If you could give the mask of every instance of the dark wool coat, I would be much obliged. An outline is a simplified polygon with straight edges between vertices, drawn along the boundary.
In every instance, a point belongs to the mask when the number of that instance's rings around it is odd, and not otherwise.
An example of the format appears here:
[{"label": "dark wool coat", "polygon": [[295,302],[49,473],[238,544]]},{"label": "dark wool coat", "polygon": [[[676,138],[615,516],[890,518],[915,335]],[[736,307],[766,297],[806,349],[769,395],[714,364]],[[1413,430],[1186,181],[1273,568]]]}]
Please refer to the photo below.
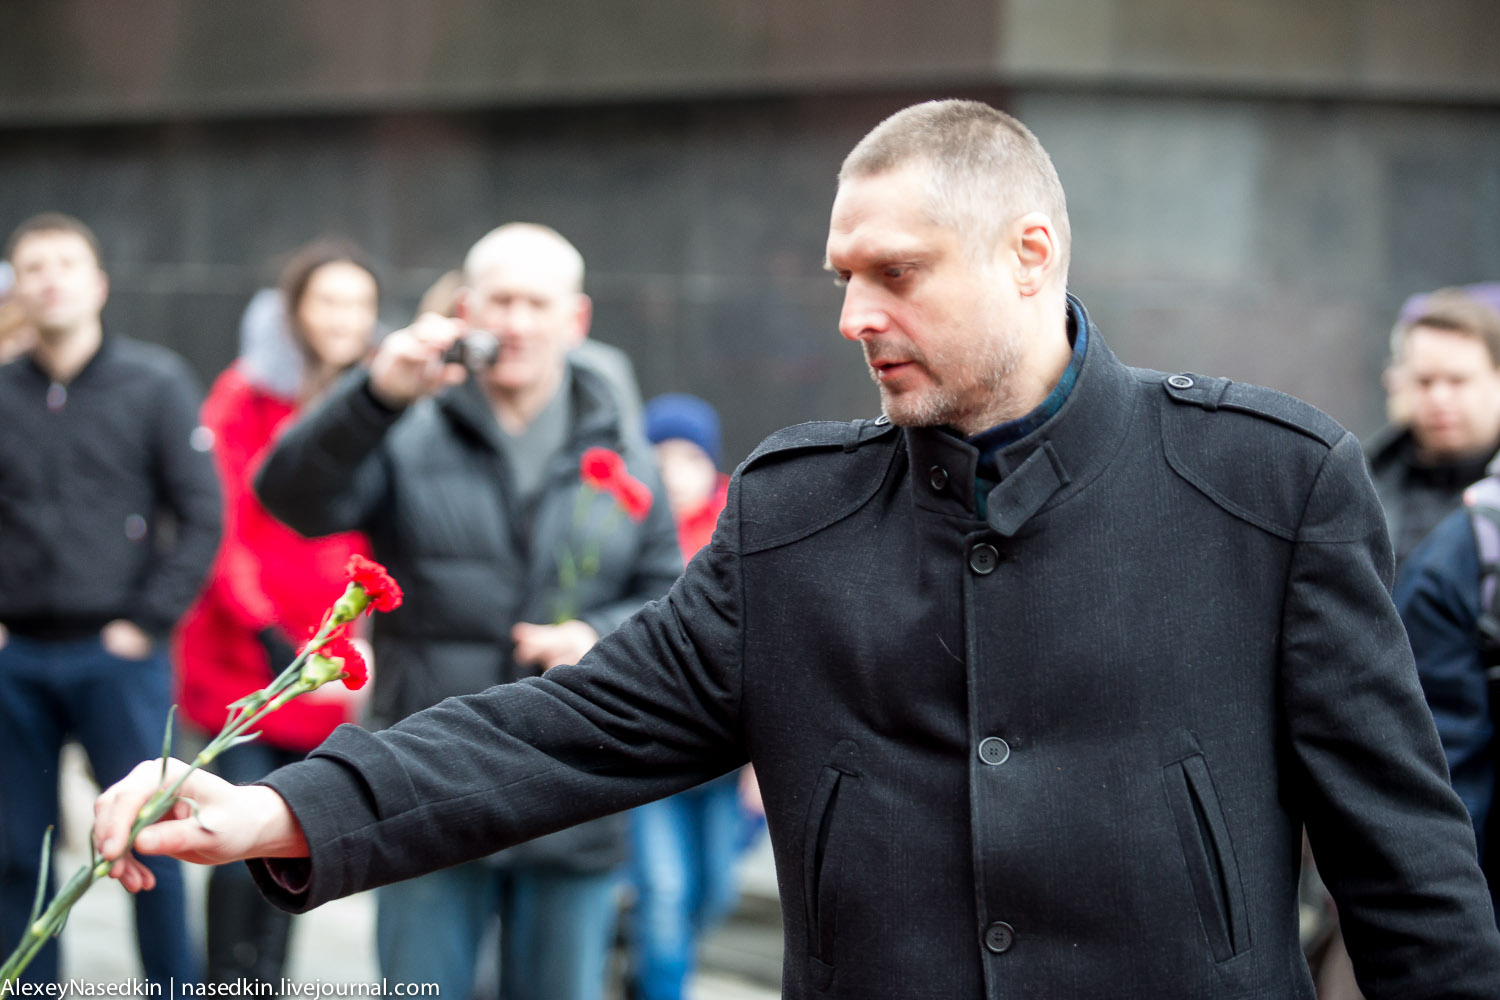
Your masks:
[{"label": "dark wool coat", "polygon": [[[256,488],[267,509],[303,534],[318,535],[355,529],[368,533],[374,554],[406,589],[402,608],[374,618],[375,673],[370,716],[373,729],[386,726],[452,695],[470,694],[538,671],[515,664],[509,630],[515,622],[553,622],[560,561],[567,554],[598,563],[572,587],[578,616],[605,636],[647,601],[665,595],[682,570],[671,513],[644,438],[624,431],[609,385],[589,370],[574,367],[564,385],[571,406],[569,439],[548,469],[538,495],[530,504],[519,502],[488,403],[472,380],[396,413],[378,404],[368,391],[368,374],[357,372],[283,436],[258,473]],[[556,866],[583,872],[607,870],[625,859],[625,817],[610,817],[507,852],[504,862]],[[651,485],[654,501],[643,522],[633,522],[602,494],[580,494],[580,456],[590,446],[621,452],[631,473]]]},{"label": "dark wool coat", "polygon": [[311,862],[256,873],[281,904],[301,908],[678,788],[753,760],[764,794],[785,916],[784,995],[859,999],[1310,998],[1314,994],[1298,944],[1296,890],[1301,823],[1307,824],[1369,998],[1500,997],[1500,945],[1463,808],[1453,792],[1388,591],[1392,557],[1357,441],[1314,408],[1264,388],[1125,368],[1092,330],[1080,379],[1058,415],[1001,453],[1003,480],[988,496],[988,521],[974,518],[975,449],[938,429],[892,429],[882,421],[800,426],[773,436],[737,472],[718,532],[665,601],[648,606],[575,667],[438,706],[379,736],[343,727],[309,760],[270,777],[307,832]]}]

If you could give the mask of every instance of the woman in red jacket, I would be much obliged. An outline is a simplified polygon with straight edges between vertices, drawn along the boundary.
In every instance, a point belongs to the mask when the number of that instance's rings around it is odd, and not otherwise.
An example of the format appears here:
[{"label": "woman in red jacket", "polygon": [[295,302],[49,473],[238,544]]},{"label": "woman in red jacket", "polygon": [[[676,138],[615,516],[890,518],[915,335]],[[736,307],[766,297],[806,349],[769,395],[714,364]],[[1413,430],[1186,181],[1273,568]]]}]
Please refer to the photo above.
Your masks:
[{"label": "woman in red jacket", "polygon": [[[368,352],[377,333],[378,283],[362,254],[351,245],[327,241],[304,246],[287,264],[278,290],[261,291],[246,310],[241,330],[241,357],[218,377],[203,405],[202,424],[211,431],[225,505],[223,542],[203,594],[183,620],[177,636],[181,688],[178,701],[187,719],[207,732],[219,731],[230,703],[268,683],[287,664],[344,586],[344,567],[351,553],[369,554],[364,537],[351,533],[312,539],[301,536],[269,515],[251,491],[254,474],[278,431]],[[281,979],[291,918],[262,900],[243,865],[214,868],[208,890],[207,981],[232,982],[241,978],[275,984]],[[229,780],[246,783],[299,758],[355,713],[341,685],[331,685],[291,702],[265,719],[260,739],[223,754],[215,769]]]}]

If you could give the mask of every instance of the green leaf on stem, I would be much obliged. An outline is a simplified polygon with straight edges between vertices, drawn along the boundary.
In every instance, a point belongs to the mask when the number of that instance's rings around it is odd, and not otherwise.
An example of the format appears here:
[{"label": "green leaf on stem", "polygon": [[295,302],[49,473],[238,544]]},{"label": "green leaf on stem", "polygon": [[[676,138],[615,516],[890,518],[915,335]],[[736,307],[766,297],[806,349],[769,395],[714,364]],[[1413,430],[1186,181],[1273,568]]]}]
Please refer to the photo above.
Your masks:
[{"label": "green leaf on stem", "polygon": [[173,725],[176,709],[175,703],[169,710],[165,728],[161,754],[162,765],[160,779],[163,784],[166,780],[168,761],[171,751]]},{"label": "green leaf on stem", "polygon": [[49,880],[51,844],[54,831],[54,827],[50,825],[45,830],[40,871],[33,906],[26,925],[30,926],[35,923],[42,911],[46,888]]}]

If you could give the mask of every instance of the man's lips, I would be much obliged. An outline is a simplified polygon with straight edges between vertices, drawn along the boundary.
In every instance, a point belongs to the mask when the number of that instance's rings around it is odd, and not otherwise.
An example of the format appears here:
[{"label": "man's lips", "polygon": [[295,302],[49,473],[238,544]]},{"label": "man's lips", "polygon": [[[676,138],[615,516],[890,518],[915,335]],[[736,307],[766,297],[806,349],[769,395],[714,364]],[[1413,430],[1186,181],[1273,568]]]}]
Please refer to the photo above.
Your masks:
[{"label": "man's lips", "polygon": [[871,370],[877,380],[882,380],[898,374],[912,367],[916,362],[894,359],[885,359],[881,360],[873,360],[869,362]]}]

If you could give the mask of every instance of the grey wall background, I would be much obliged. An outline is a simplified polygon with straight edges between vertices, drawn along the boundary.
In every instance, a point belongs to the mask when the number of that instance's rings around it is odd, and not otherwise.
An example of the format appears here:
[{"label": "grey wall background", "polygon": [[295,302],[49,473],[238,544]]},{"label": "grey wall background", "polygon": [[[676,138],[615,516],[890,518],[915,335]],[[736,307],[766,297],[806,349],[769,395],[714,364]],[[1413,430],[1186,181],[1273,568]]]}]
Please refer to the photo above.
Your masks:
[{"label": "grey wall background", "polygon": [[1075,243],[1072,284],[1126,361],[1258,381],[1304,396],[1362,434],[1379,424],[1385,335],[1408,293],[1500,276],[1500,9],[1488,0],[1322,0],[964,0],[943,4],[882,0],[744,4],[723,0],[518,2],[357,0],[11,0],[0,7],[0,229],[44,208],[73,212],[99,229],[112,274],[111,325],[180,349],[207,380],[234,357],[238,311],[285,251],[321,233],[342,232],[365,244],[385,266],[387,321],[405,322],[419,293],[489,227],[515,217],[551,223],[576,242],[589,262],[597,334],[632,353],[646,394],[684,388],[714,400],[725,414],[728,455],[741,456],[774,427],[797,420],[872,414],[877,404],[857,354],[835,331],[839,295],[820,267],[834,174],[845,151],[884,115],[918,99],[975,96],[1018,114],[1051,150],[1070,197]]}]

